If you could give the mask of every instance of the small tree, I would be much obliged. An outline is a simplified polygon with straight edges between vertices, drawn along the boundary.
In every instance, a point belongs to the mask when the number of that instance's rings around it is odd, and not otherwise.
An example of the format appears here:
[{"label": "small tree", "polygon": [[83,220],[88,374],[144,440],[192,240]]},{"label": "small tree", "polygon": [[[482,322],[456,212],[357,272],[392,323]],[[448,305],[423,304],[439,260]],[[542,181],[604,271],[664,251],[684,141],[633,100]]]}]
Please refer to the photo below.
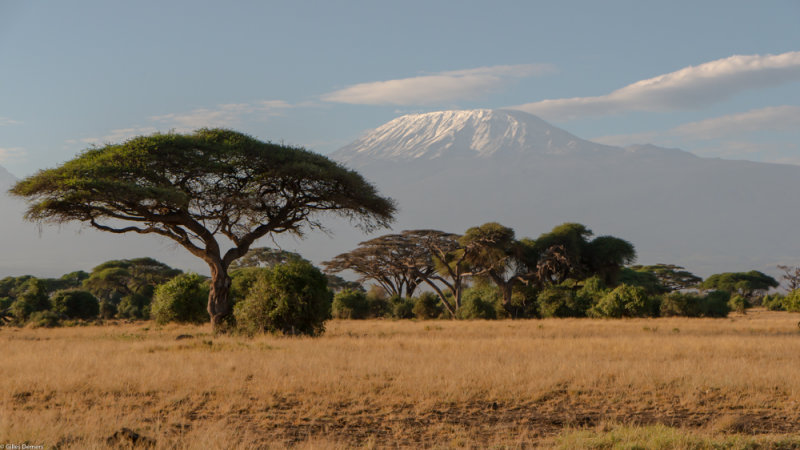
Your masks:
[{"label": "small tree", "polygon": [[[748,271],[750,272],[724,273],[716,274],[711,276],[700,285],[701,288],[707,290],[720,290],[730,293],[733,297],[737,306],[733,308],[739,310],[741,304],[758,304],[761,297],[771,288],[775,288],[779,286],[779,282],[773,278],[759,271]],[[738,296],[741,300],[736,298]]]},{"label": "small tree", "polygon": [[359,282],[373,281],[382,287],[391,296],[408,297],[412,296],[424,276],[434,272],[433,265],[420,265],[428,260],[414,241],[405,235],[389,234],[360,243],[359,247],[349,252],[338,255],[331,260],[323,263],[326,272],[331,274],[349,270],[359,275]]},{"label": "small tree", "polygon": [[208,264],[212,276],[207,308],[212,324],[218,331],[231,310],[229,265],[245,255],[256,240],[269,234],[288,232],[301,235],[306,227],[320,228],[319,215],[332,212],[349,219],[366,230],[387,226],[396,210],[393,201],[379,196],[375,188],[360,176],[325,157],[302,149],[262,142],[241,133],[219,129],[203,129],[191,134],[156,134],[88,150],[57,168],[42,171],[17,183],[9,192],[30,200],[26,218],[33,221],[61,223],[76,220],[101,230],[116,233],[154,233],[172,239]]},{"label": "small tree", "polygon": [[244,300],[236,304],[234,313],[238,329],[250,335],[262,332],[268,332],[294,335],[301,334],[315,336],[324,332],[324,322],[330,317],[332,296],[327,287],[325,276],[315,267],[306,261],[291,261],[286,264],[277,266],[267,271],[253,284]]},{"label": "small tree", "polygon": [[703,281],[701,277],[697,276],[680,266],[672,264],[657,264],[653,265],[637,265],[629,267],[636,272],[651,274],[658,280],[664,291],[671,292],[685,290],[695,288]]},{"label": "small tree", "polygon": [[364,319],[370,314],[370,306],[364,291],[345,290],[336,294],[333,299],[332,308],[332,317],[342,319]]},{"label": "small tree", "polygon": [[208,320],[208,314],[205,307],[209,289],[208,280],[195,273],[189,273],[178,276],[156,288],[151,308],[151,316],[157,323],[162,324],[171,322],[186,323],[201,323]]},{"label": "small tree", "polygon": [[96,318],[100,312],[98,299],[88,291],[76,290],[62,290],[54,293],[51,299],[52,307],[53,312],[68,319],[81,319],[86,320]]},{"label": "small tree", "polygon": [[657,315],[659,305],[657,299],[648,295],[645,289],[637,286],[628,286],[623,284],[619,286],[605,296],[595,305],[589,310],[588,314],[593,317],[605,317],[609,318],[632,317],[651,317]]},{"label": "small tree", "polygon": [[17,323],[21,324],[28,320],[33,313],[49,310],[51,306],[46,288],[45,282],[39,278],[30,277],[21,285],[16,299],[10,308],[10,312]]},{"label": "small tree", "polygon": [[788,291],[792,291],[800,289],[800,267],[796,267],[784,265],[778,265],[777,268],[783,271],[782,280],[786,282],[786,286]]}]

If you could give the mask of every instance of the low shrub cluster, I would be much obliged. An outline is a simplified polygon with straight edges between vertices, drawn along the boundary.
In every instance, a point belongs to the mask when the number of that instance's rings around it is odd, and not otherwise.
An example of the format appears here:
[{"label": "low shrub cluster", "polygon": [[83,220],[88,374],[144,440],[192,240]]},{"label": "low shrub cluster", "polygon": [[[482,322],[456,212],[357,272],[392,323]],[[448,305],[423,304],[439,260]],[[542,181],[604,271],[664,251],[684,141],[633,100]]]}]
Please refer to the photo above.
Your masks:
[{"label": "low shrub cluster", "polygon": [[[729,293],[723,291],[654,293],[641,286],[620,284],[612,288],[606,287],[600,277],[592,277],[581,281],[572,280],[539,289],[523,286],[515,291],[512,305],[504,306],[497,288],[489,283],[481,283],[467,289],[463,292],[456,318],[465,320],[476,319],[492,320],[512,317],[531,318],[578,317],[611,318],[640,317],[726,317],[736,306]],[[431,292],[425,292],[416,297],[405,299],[394,297],[388,299],[374,296],[358,291],[343,291],[333,298],[333,317],[349,319],[382,318],[404,319],[411,318],[425,320],[449,317],[438,296]],[[377,314],[371,313],[370,302],[384,302],[389,306]]]}]

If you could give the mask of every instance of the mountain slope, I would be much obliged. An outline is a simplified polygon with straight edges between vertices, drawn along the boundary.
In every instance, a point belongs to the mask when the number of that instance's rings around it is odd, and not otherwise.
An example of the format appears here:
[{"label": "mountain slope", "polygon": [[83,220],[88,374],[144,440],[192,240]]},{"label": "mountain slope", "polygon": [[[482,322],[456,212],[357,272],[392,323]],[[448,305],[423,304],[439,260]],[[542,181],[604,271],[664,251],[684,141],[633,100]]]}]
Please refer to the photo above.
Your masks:
[{"label": "mountain slope", "polygon": [[395,230],[411,228],[438,228],[456,232],[492,220],[514,227],[519,235],[535,237],[562,222],[573,221],[586,224],[598,234],[611,234],[633,241],[642,263],[678,263],[704,275],[725,270],[773,270],[776,263],[800,264],[800,243],[794,237],[794,228],[800,219],[800,198],[793,194],[793,186],[800,177],[800,167],[796,166],[700,158],[683,151],[646,145],[623,148],[600,145],[581,139],[523,112],[478,110],[446,112],[406,116],[391,121],[332,155],[376,182],[382,193],[398,199],[401,211]]}]

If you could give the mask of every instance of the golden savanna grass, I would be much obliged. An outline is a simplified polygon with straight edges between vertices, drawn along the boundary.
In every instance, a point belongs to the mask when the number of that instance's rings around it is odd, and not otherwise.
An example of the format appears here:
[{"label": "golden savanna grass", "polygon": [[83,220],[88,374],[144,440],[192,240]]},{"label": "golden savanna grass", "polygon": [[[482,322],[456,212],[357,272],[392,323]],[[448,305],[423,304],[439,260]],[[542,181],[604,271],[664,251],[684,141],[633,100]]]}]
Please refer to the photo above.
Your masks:
[{"label": "golden savanna grass", "polygon": [[340,447],[563,447],[622,448],[645,435],[668,444],[639,443],[645,447],[702,448],[718,445],[746,448],[752,444],[800,449],[800,314],[757,311],[724,319],[549,320],[501,321],[331,321],[321,338],[212,336],[206,326],[168,326],[140,323],[49,329],[0,328],[0,441],[72,448],[103,448],[111,444],[106,439],[124,427],[156,440],[157,448]]}]

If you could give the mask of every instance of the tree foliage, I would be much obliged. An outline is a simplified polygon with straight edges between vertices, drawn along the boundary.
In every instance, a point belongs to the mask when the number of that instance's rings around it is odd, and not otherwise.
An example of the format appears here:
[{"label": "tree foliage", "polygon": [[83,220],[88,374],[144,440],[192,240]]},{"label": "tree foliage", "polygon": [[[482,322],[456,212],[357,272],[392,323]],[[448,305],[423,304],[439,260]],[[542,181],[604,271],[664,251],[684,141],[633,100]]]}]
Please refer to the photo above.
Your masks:
[{"label": "tree foliage", "polygon": [[771,288],[775,288],[779,286],[779,282],[773,278],[761,272],[755,270],[747,272],[731,272],[715,274],[706,279],[700,286],[704,289],[709,290],[719,290],[727,292],[734,296],[739,296],[748,302],[754,302],[758,297],[762,296]]},{"label": "tree foliage", "polygon": [[235,305],[235,317],[238,328],[248,334],[267,332],[292,335],[301,334],[315,336],[324,332],[324,322],[330,317],[332,296],[324,276],[318,269],[306,261],[291,261],[286,264],[278,265],[271,269],[265,269],[252,286],[244,300]]},{"label": "tree foliage", "polygon": [[670,292],[678,291],[695,288],[703,281],[701,277],[697,276],[680,266],[671,264],[656,264],[654,265],[639,265],[631,266],[630,269],[639,272],[652,274],[658,281],[665,291]]},{"label": "tree foliage", "polygon": [[205,305],[208,295],[208,280],[194,272],[180,275],[157,287],[151,307],[151,314],[156,323],[163,324],[171,322],[184,323],[201,323],[209,320]]},{"label": "tree foliage", "polygon": [[[237,259],[245,255],[256,240],[268,234],[287,232],[302,235],[306,228],[321,228],[320,216],[326,213],[336,214],[367,230],[387,226],[396,210],[393,201],[378,195],[376,189],[355,172],[347,169],[325,157],[303,149],[262,142],[241,133],[220,129],[202,129],[190,134],[156,134],[88,150],[57,168],[42,171],[17,183],[9,192],[30,200],[26,217],[33,221],[61,223],[76,220],[101,230],[117,233],[153,233],[172,239],[209,265],[212,277],[208,306],[212,324],[217,327],[230,312],[228,267]],[[219,237],[224,237],[232,246],[225,251]]]},{"label": "tree foliage", "polygon": [[406,235],[398,234],[389,234],[360,243],[357,248],[349,252],[338,255],[331,260],[323,263],[326,272],[331,274],[349,270],[359,275],[359,282],[373,281],[377,283],[388,293],[393,296],[408,297],[413,295],[425,275],[433,272],[433,265],[424,265],[427,261],[419,246]]},{"label": "tree foliage", "polygon": [[99,314],[99,300],[88,291],[78,290],[62,290],[54,293],[51,299],[52,307],[52,311],[62,317],[69,319],[81,319],[86,320],[96,318]]}]

